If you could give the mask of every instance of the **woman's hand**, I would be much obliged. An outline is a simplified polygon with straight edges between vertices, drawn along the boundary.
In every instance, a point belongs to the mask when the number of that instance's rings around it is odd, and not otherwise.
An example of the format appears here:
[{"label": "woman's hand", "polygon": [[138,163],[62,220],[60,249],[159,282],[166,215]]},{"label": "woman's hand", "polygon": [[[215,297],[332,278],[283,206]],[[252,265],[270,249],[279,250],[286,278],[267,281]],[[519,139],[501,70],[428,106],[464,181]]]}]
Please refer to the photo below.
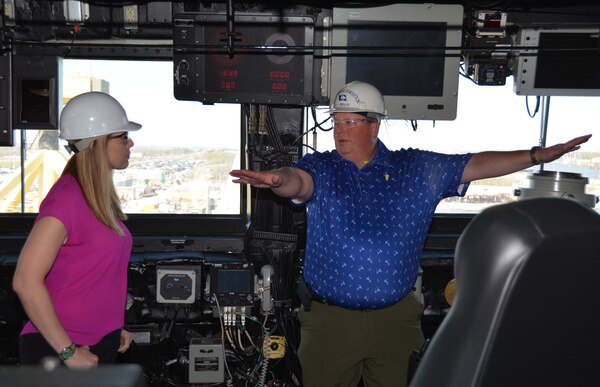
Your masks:
[{"label": "woman's hand", "polygon": [[69,368],[75,368],[82,369],[93,368],[97,367],[99,358],[89,350],[89,346],[81,346],[77,347],[72,357],[64,362]]},{"label": "woman's hand", "polygon": [[123,353],[129,349],[133,340],[133,334],[129,332],[124,329],[121,330],[120,341],[120,345],[118,349],[118,353]]}]

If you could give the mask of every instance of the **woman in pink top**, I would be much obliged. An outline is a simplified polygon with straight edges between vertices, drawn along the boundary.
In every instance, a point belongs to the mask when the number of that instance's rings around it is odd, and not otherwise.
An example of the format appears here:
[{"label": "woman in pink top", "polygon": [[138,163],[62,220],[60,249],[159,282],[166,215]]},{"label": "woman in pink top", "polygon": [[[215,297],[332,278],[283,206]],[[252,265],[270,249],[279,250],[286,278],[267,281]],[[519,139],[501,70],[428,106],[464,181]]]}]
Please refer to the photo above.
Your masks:
[{"label": "woman in pink top", "polygon": [[20,364],[38,364],[44,356],[57,356],[69,367],[85,368],[115,361],[118,352],[125,352],[131,344],[132,335],[123,329],[127,286],[127,271],[133,239],[123,222],[127,218],[121,208],[112,177],[112,170],[127,168],[133,142],[128,136],[128,132],[140,129],[141,125],[129,121],[121,104],[107,93],[89,92],[74,97],[63,109],[60,120],[59,138],[67,141],[67,149],[74,154],[67,163],[61,176],[44,199],[34,225],[21,253],[14,276],[13,285],[30,320],[22,330],[19,343]]}]

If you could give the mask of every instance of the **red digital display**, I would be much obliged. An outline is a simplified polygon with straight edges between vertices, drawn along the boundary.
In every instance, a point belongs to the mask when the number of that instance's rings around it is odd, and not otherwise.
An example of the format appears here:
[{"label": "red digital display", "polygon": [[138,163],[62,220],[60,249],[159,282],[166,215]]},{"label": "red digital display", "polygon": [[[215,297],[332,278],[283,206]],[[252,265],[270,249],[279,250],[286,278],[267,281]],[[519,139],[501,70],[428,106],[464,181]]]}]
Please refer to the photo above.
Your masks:
[{"label": "red digital display", "polygon": [[[174,44],[178,47],[174,56],[176,82],[175,93],[177,99],[186,100],[198,100],[205,103],[218,102],[253,103],[283,103],[288,104],[305,103],[311,100],[311,80],[312,67],[311,54],[296,48],[312,44],[313,40],[313,20],[304,16],[300,17],[262,14],[258,15],[241,13],[236,17],[235,36],[233,43],[228,42],[228,32],[223,13],[187,13],[177,16],[183,22],[174,30]],[[184,74],[186,81],[193,78],[193,84],[182,82]],[[188,66],[184,70],[183,62]]]},{"label": "red digital display", "polygon": [[290,79],[290,71],[284,71],[271,70],[269,73],[269,77],[271,80],[271,92],[279,92],[286,93],[289,85],[287,81]]},{"label": "red digital display", "polygon": [[290,77],[290,72],[288,71],[270,71],[269,74],[269,78],[274,79],[289,79]]},{"label": "red digital display", "polygon": [[[261,94],[266,94],[270,100],[273,95],[284,95],[287,99],[291,95],[301,95],[304,91],[304,56],[287,54],[282,55],[278,53],[266,55],[256,55],[237,52],[232,56],[222,52],[213,52],[206,58],[204,75],[206,75],[202,83],[202,89],[208,94],[217,92],[235,95],[246,93],[254,100],[259,99]],[[250,25],[238,24],[236,31],[239,35],[239,39],[234,43],[241,46],[257,44],[281,47],[290,46],[295,46],[304,40],[305,27],[301,24],[293,24],[286,26],[285,32],[277,30],[279,26],[272,26],[268,23],[269,29],[257,29],[255,24]],[[223,45],[227,30],[220,24],[210,24],[203,27],[209,43],[216,46]]]},{"label": "red digital display", "polygon": [[230,78],[238,77],[238,70],[236,69],[219,69],[218,71],[218,75],[219,77]]},{"label": "red digital display", "polygon": [[236,87],[236,82],[234,81],[221,81],[220,84],[220,89],[223,90],[234,90]]},{"label": "red digital display", "polygon": [[273,82],[272,85],[272,91],[277,92],[283,92],[287,91],[288,85],[287,83],[277,82]]}]

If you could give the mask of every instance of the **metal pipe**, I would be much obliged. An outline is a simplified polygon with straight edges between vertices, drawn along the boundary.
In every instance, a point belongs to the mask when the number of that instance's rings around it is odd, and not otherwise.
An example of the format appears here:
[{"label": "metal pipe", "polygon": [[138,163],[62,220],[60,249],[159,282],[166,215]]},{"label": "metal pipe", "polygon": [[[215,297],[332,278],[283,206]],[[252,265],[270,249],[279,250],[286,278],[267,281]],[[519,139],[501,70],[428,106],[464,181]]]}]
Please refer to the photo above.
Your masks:
[{"label": "metal pipe", "polygon": [[[545,148],[547,137],[547,131],[549,114],[550,104],[550,96],[543,96],[541,99],[542,103],[541,120],[540,134],[539,145]],[[539,170],[542,171],[544,170],[544,165],[543,163],[539,165]]]}]

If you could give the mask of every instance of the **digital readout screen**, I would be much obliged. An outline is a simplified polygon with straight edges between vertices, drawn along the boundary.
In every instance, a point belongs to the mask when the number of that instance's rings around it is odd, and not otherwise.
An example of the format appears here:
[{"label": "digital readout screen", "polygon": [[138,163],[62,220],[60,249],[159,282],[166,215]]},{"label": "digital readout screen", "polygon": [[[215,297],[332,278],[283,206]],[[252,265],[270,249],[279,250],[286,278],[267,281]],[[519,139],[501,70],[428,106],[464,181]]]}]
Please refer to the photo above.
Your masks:
[{"label": "digital readout screen", "polygon": [[250,270],[235,270],[227,269],[227,270],[218,270],[218,287],[217,292],[224,294],[231,293],[244,294],[253,292],[253,285],[252,281],[253,275]]},{"label": "digital readout screen", "polygon": [[221,13],[186,13],[176,15],[174,31],[174,96],[180,100],[196,100],[204,103],[307,104],[312,100],[313,78],[313,46],[314,26],[312,18],[305,16],[295,16],[237,13],[231,23],[227,21],[227,16]]},{"label": "digital readout screen", "polygon": [[[213,52],[205,57],[203,78],[201,88],[207,94],[258,94],[303,96],[305,88],[305,65],[305,55],[299,50],[281,51],[276,47],[295,47],[304,45],[305,26],[301,25],[286,25],[284,31],[280,31],[277,24],[258,28],[242,24],[236,28],[236,38],[233,49],[233,55],[223,52]],[[226,29],[221,26],[206,25],[203,30],[209,46],[217,47],[226,44]],[[265,51],[261,52],[256,51],[256,47],[263,47],[269,54],[265,55]]]}]

